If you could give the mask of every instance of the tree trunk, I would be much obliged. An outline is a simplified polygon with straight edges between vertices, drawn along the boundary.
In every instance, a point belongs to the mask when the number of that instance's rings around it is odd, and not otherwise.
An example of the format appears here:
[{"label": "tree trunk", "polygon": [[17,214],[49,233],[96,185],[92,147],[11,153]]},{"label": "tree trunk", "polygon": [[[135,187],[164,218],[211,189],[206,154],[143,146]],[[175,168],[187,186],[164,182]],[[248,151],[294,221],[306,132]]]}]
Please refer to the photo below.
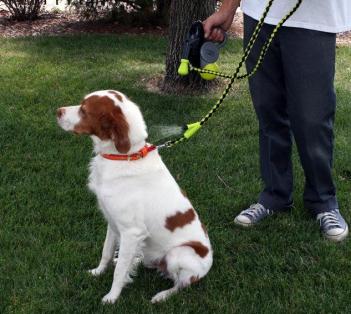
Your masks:
[{"label": "tree trunk", "polygon": [[169,42],[166,60],[166,74],[163,85],[163,90],[167,92],[177,92],[187,90],[202,90],[208,88],[210,82],[201,79],[199,75],[195,73],[191,73],[187,76],[183,77],[179,76],[177,72],[181,56],[184,41],[192,23],[198,20],[204,20],[215,11],[216,0],[173,0],[171,3],[169,29]]}]

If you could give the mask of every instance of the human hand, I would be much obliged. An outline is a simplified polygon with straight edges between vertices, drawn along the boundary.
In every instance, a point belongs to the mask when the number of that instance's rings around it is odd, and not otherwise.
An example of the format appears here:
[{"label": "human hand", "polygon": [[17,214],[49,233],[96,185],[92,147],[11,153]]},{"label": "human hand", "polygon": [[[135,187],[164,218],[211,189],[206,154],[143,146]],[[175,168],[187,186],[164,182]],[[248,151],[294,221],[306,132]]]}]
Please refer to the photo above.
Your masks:
[{"label": "human hand", "polygon": [[230,26],[232,22],[232,19],[225,14],[221,13],[223,12],[218,11],[205,20],[203,23],[204,30],[205,34],[205,38],[212,41],[221,42],[224,40],[225,36],[225,32]]},{"label": "human hand", "polygon": [[222,5],[219,11],[214,13],[203,22],[204,30],[205,34],[205,38],[212,41],[222,42],[225,37],[225,33],[230,27],[233,21],[234,16],[237,9],[240,3],[240,0],[224,0]]}]

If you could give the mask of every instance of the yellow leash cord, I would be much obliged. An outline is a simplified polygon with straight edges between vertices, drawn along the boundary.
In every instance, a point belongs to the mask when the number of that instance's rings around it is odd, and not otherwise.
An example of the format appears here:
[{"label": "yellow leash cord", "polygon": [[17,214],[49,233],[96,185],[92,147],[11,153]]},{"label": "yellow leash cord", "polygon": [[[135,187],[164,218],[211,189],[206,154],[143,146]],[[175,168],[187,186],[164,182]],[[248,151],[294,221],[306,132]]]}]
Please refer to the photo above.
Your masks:
[{"label": "yellow leash cord", "polygon": [[219,77],[229,78],[230,80],[221,96],[216,103],[211,109],[200,121],[190,124],[185,127],[185,131],[182,136],[173,140],[170,140],[161,145],[158,145],[158,148],[168,147],[168,148],[180,143],[194,135],[213,115],[219,108],[228,94],[235,80],[239,80],[253,76],[257,71],[263,62],[265,56],[273,40],[281,27],[296,11],[300,6],[303,0],[297,0],[297,2],[290,12],[280,20],[273,30],[271,34],[262,47],[259,57],[253,69],[248,73],[239,75],[240,70],[247,59],[261,30],[267,15],[274,1],[275,0],[269,0],[261,18],[256,26],[242,57],[233,75],[228,75],[218,72],[194,67],[189,63],[190,70],[200,73],[206,73],[215,75]]}]

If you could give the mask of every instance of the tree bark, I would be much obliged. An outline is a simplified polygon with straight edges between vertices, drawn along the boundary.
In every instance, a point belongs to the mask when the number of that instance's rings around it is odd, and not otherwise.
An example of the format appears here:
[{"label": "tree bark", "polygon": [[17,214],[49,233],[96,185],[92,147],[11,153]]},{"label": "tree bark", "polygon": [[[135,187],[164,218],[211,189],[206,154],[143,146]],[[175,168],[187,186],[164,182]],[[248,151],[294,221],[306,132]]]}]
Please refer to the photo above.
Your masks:
[{"label": "tree bark", "polygon": [[191,73],[187,76],[183,77],[179,76],[177,72],[181,56],[184,41],[192,23],[198,20],[204,20],[215,11],[216,4],[216,0],[173,0],[171,2],[169,28],[169,41],[166,59],[166,73],[163,84],[163,90],[167,92],[176,92],[188,90],[203,90],[208,88],[210,82],[201,79],[199,75],[195,73]]}]

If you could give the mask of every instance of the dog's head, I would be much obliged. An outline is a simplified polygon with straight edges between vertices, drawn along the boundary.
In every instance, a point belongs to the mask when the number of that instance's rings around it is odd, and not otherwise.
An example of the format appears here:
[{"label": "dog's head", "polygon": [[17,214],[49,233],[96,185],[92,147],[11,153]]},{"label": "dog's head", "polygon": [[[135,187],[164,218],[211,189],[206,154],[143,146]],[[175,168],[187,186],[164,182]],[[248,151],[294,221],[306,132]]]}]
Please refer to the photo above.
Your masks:
[{"label": "dog's head", "polygon": [[95,144],[105,143],[107,145],[111,144],[115,146],[116,150],[121,153],[128,153],[134,145],[143,145],[147,137],[146,126],[138,106],[121,93],[116,91],[99,91],[87,95],[79,106],[62,107],[57,110],[57,117],[58,123],[64,130],[73,132],[77,134],[87,134],[92,136]]}]

